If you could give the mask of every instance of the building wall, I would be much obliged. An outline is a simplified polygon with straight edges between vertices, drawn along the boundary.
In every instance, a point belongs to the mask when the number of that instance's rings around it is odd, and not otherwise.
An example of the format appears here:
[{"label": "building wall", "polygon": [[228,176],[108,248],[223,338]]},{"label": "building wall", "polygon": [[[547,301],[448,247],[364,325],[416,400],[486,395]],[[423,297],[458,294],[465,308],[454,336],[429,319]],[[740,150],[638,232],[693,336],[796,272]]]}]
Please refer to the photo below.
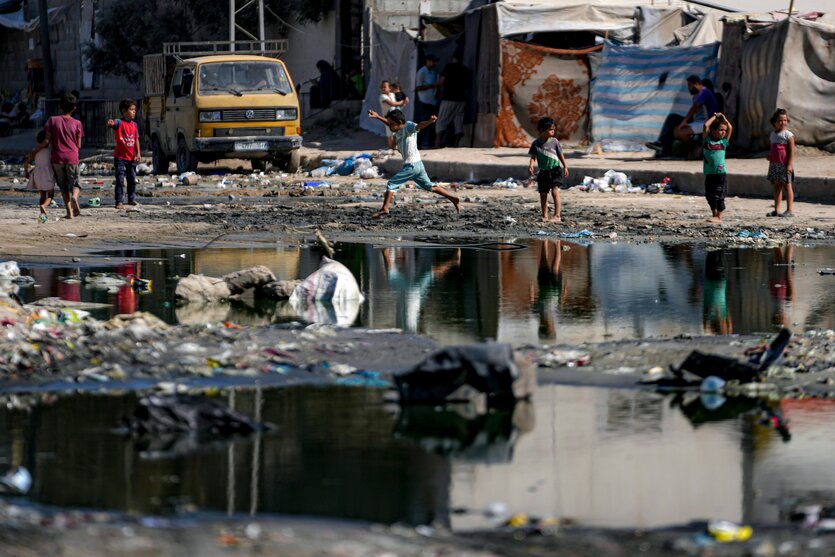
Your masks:
[{"label": "building wall", "polygon": [[306,25],[296,29],[288,29],[287,37],[289,42],[288,51],[282,58],[290,71],[294,84],[304,83],[301,90],[304,94],[310,90],[310,83],[305,83],[311,79],[318,78],[319,74],[315,64],[318,60],[322,59],[336,66],[334,58],[336,47],[336,16],[332,11],[319,23]]},{"label": "building wall", "polygon": [[[88,4],[93,0],[48,0],[48,7],[68,6],[64,16],[50,27],[50,35],[56,92],[74,90],[81,91],[81,97],[86,99],[133,97],[141,97],[141,83],[133,84],[120,77],[96,75],[88,87],[84,87],[83,53],[84,45],[91,40],[90,31],[94,12]],[[26,63],[30,59],[42,59],[40,28],[30,33],[3,28],[0,34],[0,82],[3,88],[16,91],[27,87]],[[23,6],[28,20],[37,17],[37,1],[29,0]],[[112,0],[97,0],[96,7],[100,10],[105,8]]]},{"label": "building wall", "polygon": [[436,16],[450,16],[460,14],[469,4],[469,0],[368,0],[367,6],[372,10],[372,16],[379,25],[388,30],[399,30],[403,28],[417,29],[419,25],[419,17],[421,13]]}]

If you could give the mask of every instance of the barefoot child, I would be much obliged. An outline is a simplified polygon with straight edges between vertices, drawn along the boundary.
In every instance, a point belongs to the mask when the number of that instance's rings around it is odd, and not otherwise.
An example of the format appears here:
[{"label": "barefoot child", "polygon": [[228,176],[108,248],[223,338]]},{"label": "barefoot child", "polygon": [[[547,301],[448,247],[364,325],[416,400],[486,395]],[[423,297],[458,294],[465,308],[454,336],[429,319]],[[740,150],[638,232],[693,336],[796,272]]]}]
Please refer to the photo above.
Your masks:
[{"label": "barefoot child", "polygon": [[[23,160],[24,175],[28,180],[27,189],[40,191],[40,209],[39,222],[43,223],[47,221],[46,209],[54,199],[54,190],[56,185],[54,172],[51,163],[51,150],[45,138],[47,133],[42,130],[38,133],[36,140],[39,145]],[[35,167],[30,173],[29,166],[34,161]]]},{"label": "barefoot child", "polygon": [[705,195],[713,215],[706,222],[721,223],[721,216],[725,208],[725,198],[727,194],[727,179],[725,163],[726,152],[733,130],[732,126],[723,114],[717,112],[705,122],[703,130],[703,169],[705,176]]},{"label": "barefoot child", "polygon": [[134,120],[136,113],[136,101],[129,99],[123,99],[120,103],[119,108],[123,119],[107,119],[107,126],[114,130],[114,137],[116,145],[114,152],[115,193],[115,208],[120,209],[124,208],[123,202],[124,198],[124,186],[127,181],[127,197],[129,205],[137,205],[135,199],[136,177],[135,163],[141,159],[138,128]]},{"label": "barefoot child", "polygon": [[[792,183],[794,178],[793,166],[795,151],[795,145],[794,134],[787,129],[789,118],[785,109],[777,109],[770,119],[771,125],[775,128],[770,137],[771,145],[769,159],[768,180],[774,184],[774,210],[766,215],[770,217],[780,216],[787,217],[793,217],[793,201],[794,195]],[[780,214],[780,206],[785,193],[786,211]]]},{"label": "barefoot child", "polygon": [[383,122],[392,131],[396,146],[404,159],[404,166],[387,182],[387,188],[382,209],[375,214],[373,218],[379,218],[389,213],[389,208],[395,192],[406,182],[413,181],[419,188],[436,193],[446,198],[454,205],[456,212],[460,212],[459,207],[459,198],[454,196],[442,187],[433,185],[426,172],[417,147],[417,135],[419,131],[431,125],[438,119],[434,114],[430,119],[417,124],[406,120],[402,112],[398,108],[388,112],[385,118],[373,111],[368,112],[369,117]]},{"label": "barefoot child", "polygon": [[564,177],[568,177],[568,168],[559,142],[555,136],[556,131],[554,119],[545,117],[540,119],[537,125],[538,136],[532,144],[529,150],[530,159],[529,168],[530,175],[534,177],[534,163],[540,168],[537,177],[538,191],[540,196],[541,214],[543,223],[549,221],[548,214],[548,196],[550,192],[554,202],[553,222],[561,222],[561,205],[558,188],[562,185]]},{"label": "barefoot child", "polygon": [[41,145],[45,147],[51,144],[51,162],[55,174],[56,182],[60,189],[67,212],[65,218],[70,219],[80,215],[79,196],[80,191],[79,174],[79,154],[83,132],[83,128],[81,122],[73,118],[72,114],[76,110],[77,98],[71,94],[64,94],[60,100],[61,115],[50,117],[44,126],[45,138]]}]

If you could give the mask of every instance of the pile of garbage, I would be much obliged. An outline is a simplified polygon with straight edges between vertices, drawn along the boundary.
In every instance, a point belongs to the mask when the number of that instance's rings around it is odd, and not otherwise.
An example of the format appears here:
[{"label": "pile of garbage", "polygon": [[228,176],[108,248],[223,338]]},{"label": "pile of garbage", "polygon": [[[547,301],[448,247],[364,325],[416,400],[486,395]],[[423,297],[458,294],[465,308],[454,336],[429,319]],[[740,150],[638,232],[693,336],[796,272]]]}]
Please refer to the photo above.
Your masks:
[{"label": "pile of garbage", "polygon": [[601,178],[594,178],[590,176],[585,176],[581,184],[570,188],[580,191],[590,192],[615,193],[647,193],[651,194],[662,193],[672,193],[676,190],[672,187],[670,177],[665,177],[661,182],[657,183],[641,185],[634,185],[629,177],[624,173],[610,169]]},{"label": "pile of garbage", "polygon": [[387,160],[388,156],[381,154],[373,155],[365,153],[366,154],[357,154],[341,159],[323,159],[319,167],[308,172],[309,176],[315,178],[322,178],[333,175],[358,177],[364,180],[379,178],[383,175],[378,166],[373,165],[375,161],[379,164]]}]

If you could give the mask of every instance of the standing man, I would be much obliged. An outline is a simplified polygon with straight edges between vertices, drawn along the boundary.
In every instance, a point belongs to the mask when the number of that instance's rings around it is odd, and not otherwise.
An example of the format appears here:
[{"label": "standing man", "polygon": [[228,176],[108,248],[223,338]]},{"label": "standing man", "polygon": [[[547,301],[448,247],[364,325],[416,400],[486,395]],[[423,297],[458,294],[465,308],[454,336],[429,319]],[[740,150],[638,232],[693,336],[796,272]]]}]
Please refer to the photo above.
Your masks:
[{"label": "standing man", "polygon": [[470,86],[470,73],[467,67],[460,62],[460,54],[456,53],[452,57],[451,61],[444,68],[439,81],[441,91],[440,96],[441,100],[436,128],[437,136],[436,147],[445,147],[448,142],[456,148],[460,139],[463,135],[463,126],[467,100]]},{"label": "standing man", "polygon": [[[435,67],[439,58],[433,54],[428,54],[425,61],[425,65],[418,70],[416,80],[416,87],[415,112],[414,117],[415,121],[420,122],[428,120],[430,116],[437,115],[438,103],[439,74]],[[433,146],[435,142],[435,132],[433,126],[418,135],[419,148],[425,148]]]}]

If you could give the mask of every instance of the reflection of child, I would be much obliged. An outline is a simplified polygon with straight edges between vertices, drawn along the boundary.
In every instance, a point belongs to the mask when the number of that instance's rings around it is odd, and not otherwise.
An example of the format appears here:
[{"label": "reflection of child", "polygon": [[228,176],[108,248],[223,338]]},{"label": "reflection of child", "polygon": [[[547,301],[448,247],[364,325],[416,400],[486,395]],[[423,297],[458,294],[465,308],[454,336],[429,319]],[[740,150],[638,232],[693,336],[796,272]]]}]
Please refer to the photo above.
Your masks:
[{"label": "reflection of child", "polygon": [[[42,130],[38,134],[36,139],[38,146],[23,160],[24,175],[28,180],[27,189],[40,191],[40,198],[39,202],[40,208],[39,222],[43,223],[47,221],[46,209],[54,199],[54,190],[56,185],[54,172],[51,163],[51,151],[49,143],[45,141],[46,132]],[[35,168],[30,174],[29,165],[34,161]]]},{"label": "reflection of child", "polygon": [[780,326],[789,326],[791,321],[787,311],[794,299],[793,276],[793,268],[794,262],[793,257],[794,245],[773,248],[774,262],[769,268],[769,287],[772,300],[775,306],[774,323]]},{"label": "reflection of child", "polygon": [[[793,167],[795,151],[795,145],[794,134],[787,129],[789,118],[785,109],[777,109],[770,120],[774,130],[770,135],[771,146],[768,158],[769,162],[768,179],[774,186],[774,210],[766,215],[771,217],[778,216],[793,217],[793,201],[794,195],[792,183],[794,179]],[[785,196],[786,204],[786,210],[783,214],[779,213],[783,196]]]},{"label": "reflection of child", "polygon": [[705,271],[703,301],[703,324],[705,332],[712,332],[719,335],[732,334],[732,325],[731,316],[727,304],[727,281],[723,264],[721,251],[715,250],[707,253],[705,264]]},{"label": "reflection of child", "polygon": [[540,339],[556,339],[556,327],[553,316],[549,311],[552,302],[559,302],[562,295],[562,277],[560,272],[562,251],[561,240],[544,240],[541,245],[540,261],[537,273],[538,292],[537,303],[540,315],[539,335]]}]

